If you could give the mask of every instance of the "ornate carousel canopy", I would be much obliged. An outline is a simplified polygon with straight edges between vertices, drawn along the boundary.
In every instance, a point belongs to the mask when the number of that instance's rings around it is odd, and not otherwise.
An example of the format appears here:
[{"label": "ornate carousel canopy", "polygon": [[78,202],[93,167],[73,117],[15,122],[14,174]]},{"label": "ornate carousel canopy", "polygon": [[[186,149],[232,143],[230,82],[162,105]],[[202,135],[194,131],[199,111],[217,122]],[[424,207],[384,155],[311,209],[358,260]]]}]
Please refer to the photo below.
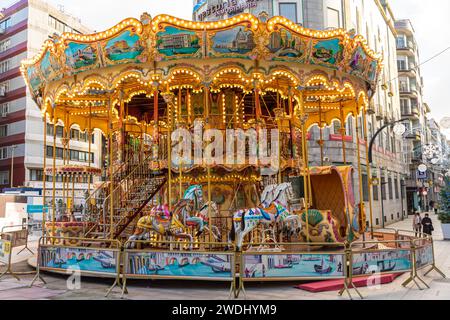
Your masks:
[{"label": "ornate carousel canopy", "polygon": [[[292,115],[301,106],[308,115],[307,125],[330,125],[332,121],[353,114],[367,105],[369,88],[373,90],[382,67],[382,60],[368,46],[363,37],[350,34],[344,30],[316,31],[304,28],[282,17],[267,18],[244,14],[223,21],[211,22],[192,22],[161,14],[153,19],[145,13],[140,21],[132,18],[127,19],[107,31],[89,35],[82,35],[66,33],[46,41],[40,53],[32,59],[22,63],[22,72],[30,91],[43,112],[47,113],[53,121],[70,119],[70,125],[78,124],[81,128],[97,128],[106,132],[109,106],[117,107],[112,111],[117,122],[121,121],[119,106],[122,101],[129,104],[126,116],[130,123],[150,125],[155,120],[163,128],[170,116],[176,117],[183,112],[180,107],[164,119],[164,106],[170,103],[179,104],[182,98],[186,105],[192,103],[185,113],[186,117],[197,114],[195,108],[203,101],[194,97],[206,89],[213,94],[223,94],[223,112],[226,104],[235,103],[224,96],[227,90],[238,90],[242,94],[235,97],[236,103],[246,103],[245,96],[257,92],[261,97],[280,96],[267,102],[264,110],[277,108],[275,100],[293,98],[295,111],[285,113]],[[155,111],[144,111],[139,105],[158,106]],[[242,113],[251,113],[243,107]]]}]

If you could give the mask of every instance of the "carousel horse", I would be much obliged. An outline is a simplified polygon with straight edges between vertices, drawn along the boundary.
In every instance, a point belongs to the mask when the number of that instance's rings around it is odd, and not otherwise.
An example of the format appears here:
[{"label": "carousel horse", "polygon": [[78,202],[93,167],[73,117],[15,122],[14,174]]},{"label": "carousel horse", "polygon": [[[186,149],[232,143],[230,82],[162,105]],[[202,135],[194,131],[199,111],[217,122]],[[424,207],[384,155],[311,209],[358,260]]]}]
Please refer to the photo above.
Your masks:
[{"label": "carousel horse", "polygon": [[295,197],[292,185],[291,183],[283,183],[279,185],[270,185],[265,188],[261,196],[261,203],[263,207],[269,207],[273,202],[277,201],[285,207],[289,207],[290,204]]},{"label": "carousel horse", "polygon": [[218,216],[219,211],[215,202],[210,202],[204,203],[203,189],[201,185],[193,185],[188,188],[185,192],[183,198],[185,200],[189,200],[193,201],[194,205],[194,210],[190,211],[183,209],[182,212],[182,221],[185,226],[197,226],[198,228],[197,237],[203,234],[205,230],[208,231],[212,231],[213,236],[218,240],[218,236],[220,236],[220,233],[217,227],[213,226],[208,227],[208,224],[210,224],[208,217],[209,207],[211,207],[211,212],[213,212],[214,216]]},{"label": "carousel horse", "polygon": [[287,232],[289,237],[296,233],[300,233],[302,228],[300,217],[296,215],[291,215],[286,207],[276,201],[268,208],[260,208],[262,207],[240,210],[233,215],[233,220],[232,229],[229,235],[229,244],[236,239],[236,249],[240,250],[243,243],[244,237],[261,224],[269,225],[279,223],[283,226],[283,232]]},{"label": "carousel horse", "polygon": [[[172,237],[179,239],[185,239],[189,240],[191,250],[192,248],[193,237],[189,234],[185,232],[186,228],[181,221],[183,210],[189,212],[194,210],[194,202],[190,200],[181,200],[176,206],[172,212],[169,212],[168,207],[164,205],[154,208],[153,212],[154,213],[143,217],[139,220],[134,234],[128,239],[130,242],[140,240],[148,240],[149,231],[154,231],[160,235]],[[129,247],[134,249],[134,243]]]}]

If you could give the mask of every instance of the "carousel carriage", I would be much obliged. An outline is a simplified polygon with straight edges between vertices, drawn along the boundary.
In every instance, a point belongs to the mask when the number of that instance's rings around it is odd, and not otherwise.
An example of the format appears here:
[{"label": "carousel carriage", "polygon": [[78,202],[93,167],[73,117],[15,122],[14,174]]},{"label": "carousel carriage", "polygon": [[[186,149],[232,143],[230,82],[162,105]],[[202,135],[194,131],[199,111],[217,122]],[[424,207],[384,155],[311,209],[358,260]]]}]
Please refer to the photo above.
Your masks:
[{"label": "carousel carriage", "polygon": [[[77,126],[90,136],[95,129],[103,132],[105,145],[101,158],[105,166],[100,186],[92,191],[89,185],[85,209],[85,225],[82,238],[127,240],[141,237],[150,231],[145,237],[162,241],[178,239],[192,243],[209,242],[226,242],[229,231],[240,231],[240,243],[244,243],[246,223],[259,225],[256,220],[280,225],[279,230],[298,234],[304,241],[337,242],[357,237],[365,228],[364,207],[355,205],[350,178],[352,169],[348,167],[310,168],[308,157],[308,130],[316,124],[322,129],[337,119],[344,123],[350,114],[357,118],[360,113],[365,124],[370,91],[374,88],[383,63],[362,37],[350,35],[343,30],[315,31],[304,28],[282,17],[267,18],[244,14],[220,22],[191,22],[165,15],[152,18],[146,13],[139,20],[127,19],[109,30],[92,35],[64,34],[46,41],[42,51],[34,58],[23,63],[22,72],[29,88],[44,117],[44,125],[64,123],[64,153],[70,150],[70,127]],[[299,177],[302,188],[298,196],[280,201],[275,198],[267,202],[260,193],[271,184],[281,186],[293,177]],[[201,162],[184,157],[182,132],[192,138],[193,144],[186,149],[193,153],[199,149],[207,155]],[[223,153],[209,147],[215,139],[209,128],[224,135]],[[248,132],[254,132],[258,140],[266,131],[269,142],[263,147],[251,139]],[[200,185],[205,198],[186,196],[186,191]],[[54,204],[47,230],[47,235],[58,223]],[[153,207],[165,205],[170,213],[163,215]],[[57,163],[54,154],[50,170],[55,174]],[[244,132],[244,144],[234,138]],[[71,165],[71,157],[64,157],[64,165]],[[359,165],[362,151],[357,143]],[[362,183],[362,169],[358,168],[358,177]],[[360,137],[357,129],[357,142],[368,137]],[[342,134],[342,146],[345,151],[345,138]],[[57,140],[55,135],[52,144],[56,149]],[[231,129],[236,135],[226,136]],[[53,183],[53,196],[57,186]],[[247,160],[254,155],[255,161]]]}]

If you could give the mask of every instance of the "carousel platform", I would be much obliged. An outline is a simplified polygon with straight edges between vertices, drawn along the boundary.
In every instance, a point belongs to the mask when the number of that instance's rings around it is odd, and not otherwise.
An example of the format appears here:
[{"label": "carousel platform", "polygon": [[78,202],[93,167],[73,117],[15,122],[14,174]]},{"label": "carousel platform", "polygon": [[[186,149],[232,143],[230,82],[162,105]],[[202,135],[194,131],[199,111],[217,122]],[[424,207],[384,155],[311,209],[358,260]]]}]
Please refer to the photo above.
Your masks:
[{"label": "carousel platform", "polygon": [[[314,293],[326,292],[331,291],[337,291],[341,290],[344,286],[344,280],[327,280],[325,281],[321,281],[304,284],[295,286],[295,288],[306,291]],[[379,284],[383,285],[391,283],[395,281],[399,276],[403,275],[403,273],[398,273],[394,274],[385,274],[380,276]],[[353,284],[358,288],[363,287],[367,287],[369,282],[368,281],[371,276],[362,277],[353,279]]]}]

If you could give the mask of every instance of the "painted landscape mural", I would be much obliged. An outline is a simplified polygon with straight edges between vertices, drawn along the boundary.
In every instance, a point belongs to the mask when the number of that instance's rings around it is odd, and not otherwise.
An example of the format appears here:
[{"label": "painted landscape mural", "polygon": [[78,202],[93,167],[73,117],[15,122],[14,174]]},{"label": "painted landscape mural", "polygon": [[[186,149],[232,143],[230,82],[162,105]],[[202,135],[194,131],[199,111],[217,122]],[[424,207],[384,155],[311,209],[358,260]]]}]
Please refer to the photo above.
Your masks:
[{"label": "painted landscape mural", "polygon": [[411,254],[409,250],[398,250],[394,251],[387,251],[353,254],[353,276],[377,273],[396,272],[409,271],[412,267],[411,258]]},{"label": "painted landscape mural", "polygon": [[200,40],[198,36],[195,32],[186,30],[179,29],[174,27],[166,27],[164,31],[157,34],[157,45],[158,51],[162,54],[167,56],[184,55],[190,55],[194,54],[198,52],[200,48]]},{"label": "painted landscape mural", "polygon": [[116,273],[117,252],[113,251],[93,249],[87,249],[64,247],[58,247],[54,248],[48,247],[42,247],[40,260],[41,268],[50,268],[67,270],[68,269],[77,269],[84,271],[106,273]]},{"label": "painted landscape mural", "polygon": [[143,51],[144,51],[144,47],[139,36],[136,34],[132,35],[130,31],[127,30],[120,35],[112,39],[107,42],[105,47],[106,57],[111,61],[117,62],[124,61],[130,61],[142,62],[139,58]]},{"label": "painted landscape mural", "polygon": [[315,278],[335,278],[344,277],[344,259],[343,255],[324,254],[320,255],[308,254],[289,255],[283,254],[272,254],[268,255],[244,255],[244,272],[243,276],[248,279],[251,278],[295,278],[306,277]]},{"label": "painted landscape mural", "polygon": [[66,60],[67,65],[71,67],[72,69],[76,70],[88,67],[94,65],[97,61],[98,56],[97,51],[93,46],[89,44],[85,44],[70,42],[65,50]]},{"label": "painted landscape mural", "polygon": [[338,66],[337,64],[342,60],[343,56],[343,47],[339,39],[331,39],[329,40],[318,41],[312,48],[311,63],[319,65],[322,65],[326,67],[330,67],[337,68]]},{"label": "painted landscape mural", "polygon": [[275,32],[271,34],[270,43],[268,47],[270,52],[274,54],[275,60],[285,60],[283,59],[276,59],[279,58],[298,58],[295,60],[301,63],[304,62],[307,51],[307,43],[300,37],[294,35],[286,29],[281,29],[280,32]]},{"label": "painted landscape mural", "polygon": [[246,31],[244,27],[240,26],[227,30],[217,32],[213,38],[213,49],[216,53],[223,54],[246,54],[252,51],[255,47],[253,35],[252,31]]},{"label": "painted landscape mural", "polygon": [[60,67],[56,60],[54,56],[47,51],[42,60],[40,64],[40,68],[43,76],[47,79],[56,79],[62,77],[59,73]]},{"label": "painted landscape mural", "polygon": [[226,279],[232,278],[232,256],[224,254],[209,254],[187,253],[153,252],[133,252],[128,253],[127,266],[127,274],[134,275],[152,275],[174,277],[223,278]]}]

